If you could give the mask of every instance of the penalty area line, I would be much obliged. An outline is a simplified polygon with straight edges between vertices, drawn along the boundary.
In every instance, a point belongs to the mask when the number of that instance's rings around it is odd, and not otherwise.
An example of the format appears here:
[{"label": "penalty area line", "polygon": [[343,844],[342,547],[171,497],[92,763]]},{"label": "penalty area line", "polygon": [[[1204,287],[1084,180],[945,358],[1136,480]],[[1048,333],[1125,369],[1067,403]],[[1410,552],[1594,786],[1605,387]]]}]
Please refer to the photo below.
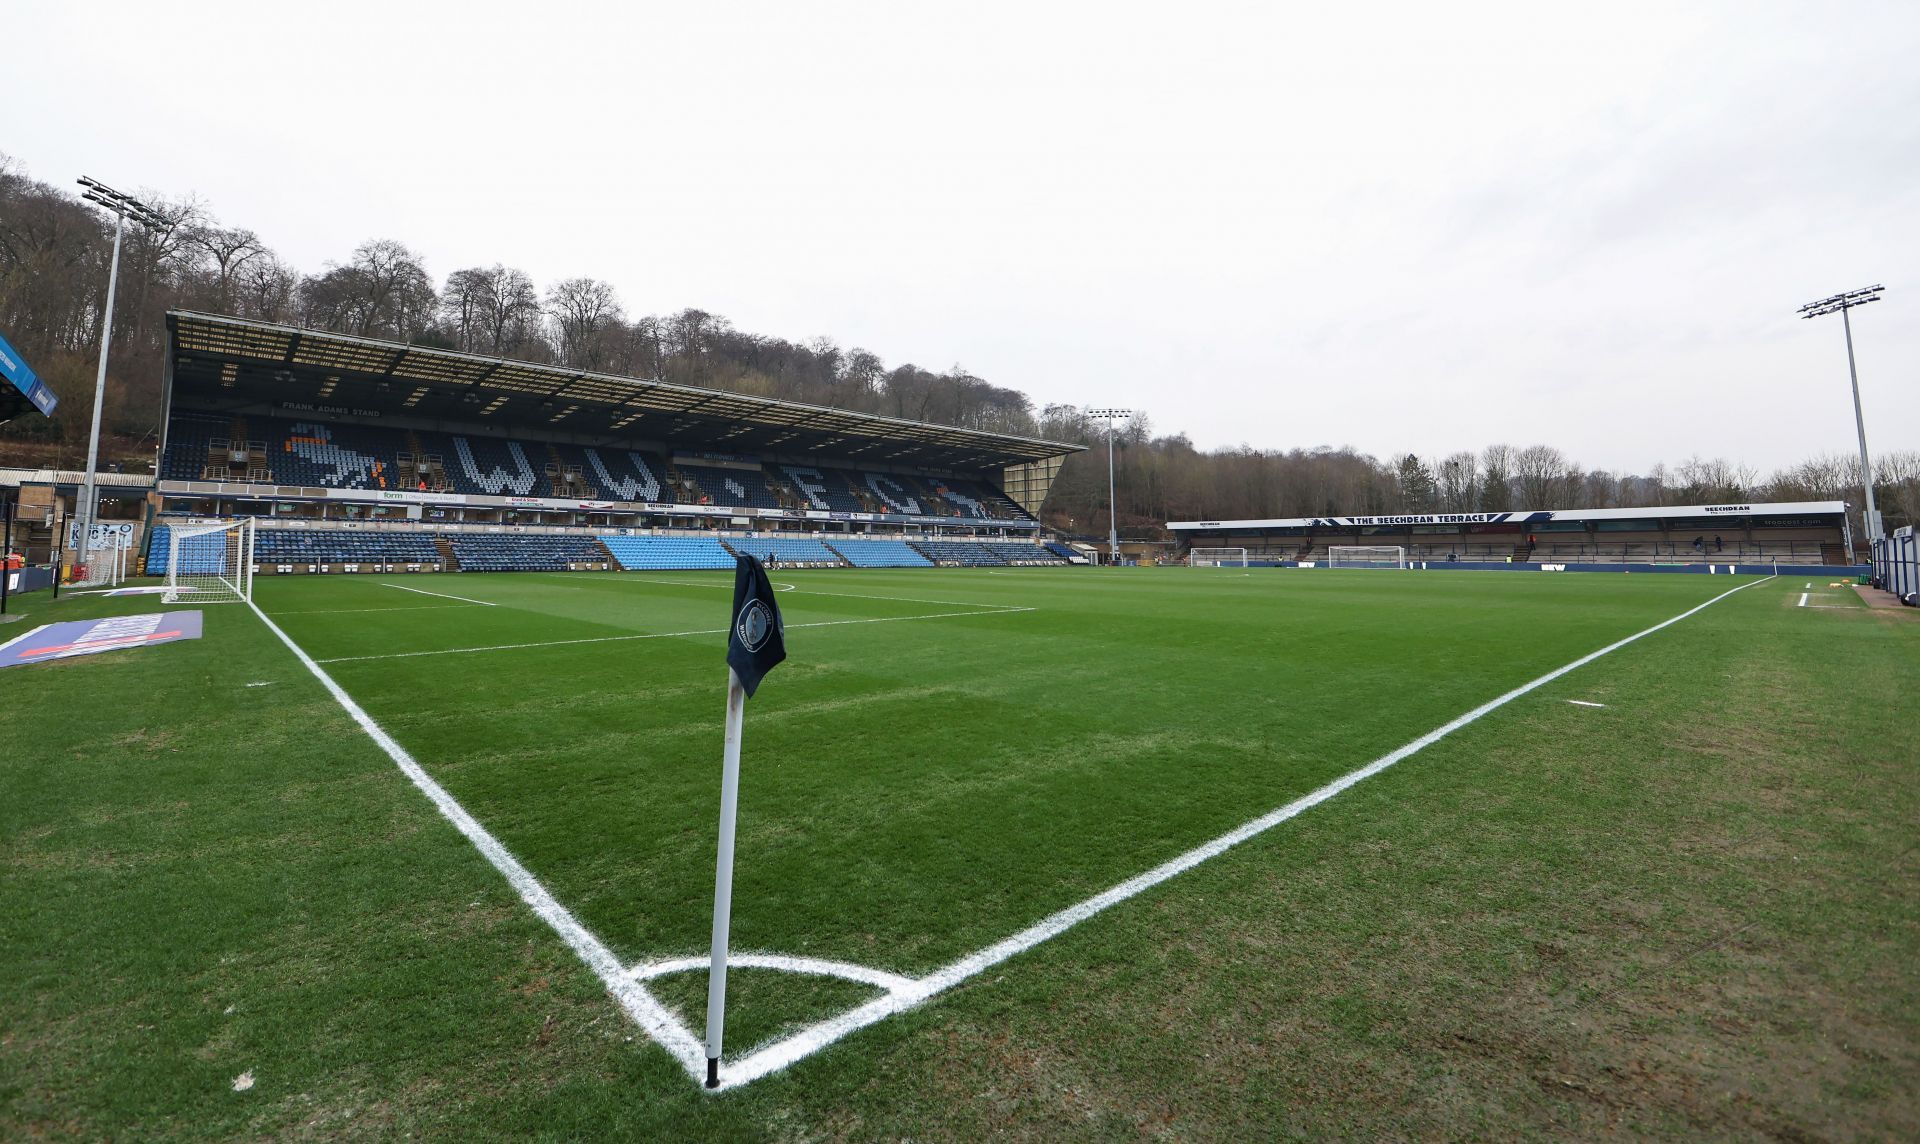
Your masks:
[{"label": "penalty area line", "polygon": [[[564,646],[726,634],[729,628],[714,628],[662,633],[645,633],[512,644],[327,658],[315,662],[325,664],[457,654],[466,654]],[[892,617],[882,617],[784,624],[783,630],[979,616],[1036,611],[1034,607],[1000,607],[987,610]]]},{"label": "penalty area line", "polygon": [[438,810],[502,874],[520,897],[567,945],[592,970],[628,1015],[696,1080],[704,1080],[704,1048],[640,982],[632,978],[612,952],[565,908],[491,833],[474,818],[314,660],[250,600],[247,605]]},{"label": "penalty area line", "polygon": [[431,596],[458,601],[479,606],[499,606],[495,603],[484,601],[390,583],[380,582],[380,586]]},{"label": "penalty area line", "polygon": [[1061,934],[1100,913],[1209,860],[1338,795],[1519,698],[1609,654],[1690,617],[1736,593],[1775,578],[1771,575],[1731,589],[1668,619],[1586,655],[1503,694],[1379,758],[1287,804],[1103,892],[1057,912],[999,942],[964,957],[883,996],[720,1067],[718,1088],[705,1091],[725,1091],[779,1071],[859,1030],[917,1006],[979,974]]}]

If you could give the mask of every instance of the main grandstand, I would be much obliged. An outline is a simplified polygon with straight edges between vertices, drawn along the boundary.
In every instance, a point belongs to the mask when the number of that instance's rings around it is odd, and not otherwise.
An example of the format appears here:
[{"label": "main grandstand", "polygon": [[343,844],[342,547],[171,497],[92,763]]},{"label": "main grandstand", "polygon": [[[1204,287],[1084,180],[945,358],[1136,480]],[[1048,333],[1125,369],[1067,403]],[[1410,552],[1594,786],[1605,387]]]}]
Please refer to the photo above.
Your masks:
[{"label": "main grandstand", "polygon": [[1171,522],[1168,526],[1184,549],[1243,549],[1250,565],[1311,566],[1327,563],[1339,548],[1385,548],[1401,550],[1407,563],[1424,567],[1685,570],[1826,570],[1855,573],[1845,501],[1702,505],[1618,509],[1554,510]]},{"label": "main grandstand", "polygon": [[171,312],[164,382],[165,429],[147,518],[146,571],[164,574],[169,526],[191,518],[258,518],[261,573],[720,568],[742,550],[788,565],[823,567],[930,567],[1083,562],[1070,548],[1039,544],[1037,513],[1064,458],[1083,446],[966,429],[192,312]]}]

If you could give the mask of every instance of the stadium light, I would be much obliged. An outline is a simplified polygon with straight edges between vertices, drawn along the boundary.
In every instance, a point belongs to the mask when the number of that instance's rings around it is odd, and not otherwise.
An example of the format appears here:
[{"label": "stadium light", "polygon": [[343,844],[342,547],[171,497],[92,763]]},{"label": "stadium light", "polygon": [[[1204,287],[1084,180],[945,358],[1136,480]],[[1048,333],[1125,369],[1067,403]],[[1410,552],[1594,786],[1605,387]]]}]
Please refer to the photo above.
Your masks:
[{"label": "stadium light", "polygon": [[1853,307],[1879,301],[1884,286],[1876,285],[1842,293],[1805,305],[1797,311],[1804,320],[1840,312],[1843,320],[1860,453],[1865,500],[1865,530],[1869,544],[1883,538],[1879,515],[1873,494],[1873,478],[1865,432],[1851,332],[1849,311]]},{"label": "stadium light", "polygon": [[88,451],[80,502],[76,507],[77,527],[76,539],[79,562],[90,562],[90,532],[96,522],[97,466],[117,278],[124,225],[128,219],[148,229],[163,229],[168,223],[159,213],[144,203],[83,175],[77,182],[86,189],[82,197],[114,214],[116,220],[108,287],[102,318],[101,340]]},{"label": "stadium light", "polygon": [[1117,501],[1115,497],[1114,442],[1114,422],[1130,420],[1135,414],[1131,410],[1119,408],[1097,408],[1086,410],[1086,417],[1106,421],[1109,459],[1109,491],[1110,523],[1109,540],[1110,562],[1117,566],[1119,561],[1117,526]]}]

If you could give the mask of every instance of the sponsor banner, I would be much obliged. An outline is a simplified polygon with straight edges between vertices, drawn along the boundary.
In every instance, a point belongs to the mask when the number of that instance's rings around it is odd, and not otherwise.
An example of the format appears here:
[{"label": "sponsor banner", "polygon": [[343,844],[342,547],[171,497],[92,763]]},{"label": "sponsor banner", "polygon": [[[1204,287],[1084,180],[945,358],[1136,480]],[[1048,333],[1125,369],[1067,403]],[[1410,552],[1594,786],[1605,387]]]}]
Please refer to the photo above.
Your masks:
[{"label": "sponsor banner", "polygon": [[404,504],[409,503],[466,504],[470,499],[462,494],[438,493],[412,491],[324,488],[320,490],[326,499],[334,500],[373,501]]},{"label": "sponsor banner", "polygon": [[282,401],[280,407],[288,410],[321,414],[329,416],[346,416],[377,419],[382,415],[379,411],[365,408],[329,405],[306,402]]},{"label": "sponsor banner", "polygon": [[[132,522],[110,522],[90,526],[88,549],[92,551],[130,549],[132,545],[134,526]],[[79,527],[77,521],[68,521],[67,548],[78,550],[79,545]]]},{"label": "sponsor banner", "polygon": [[25,397],[30,404],[44,415],[51,416],[59,400],[47,386],[26,363],[23,357],[4,338],[0,336],[0,376]]},{"label": "sponsor banner", "polygon": [[832,519],[833,515],[831,512],[812,510],[805,510],[804,515],[805,519],[814,520],[825,520]]},{"label": "sponsor banner", "polygon": [[676,451],[672,456],[673,463],[678,464],[684,463],[702,466],[756,471],[762,471],[762,464],[758,459],[741,455],[712,451]]},{"label": "sponsor banner", "polygon": [[88,621],[72,621],[42,626],[0,647],[0,668],[154,645],[179,640],[201,638],[202,613],[198,611],[179,611],[117,617]]}]

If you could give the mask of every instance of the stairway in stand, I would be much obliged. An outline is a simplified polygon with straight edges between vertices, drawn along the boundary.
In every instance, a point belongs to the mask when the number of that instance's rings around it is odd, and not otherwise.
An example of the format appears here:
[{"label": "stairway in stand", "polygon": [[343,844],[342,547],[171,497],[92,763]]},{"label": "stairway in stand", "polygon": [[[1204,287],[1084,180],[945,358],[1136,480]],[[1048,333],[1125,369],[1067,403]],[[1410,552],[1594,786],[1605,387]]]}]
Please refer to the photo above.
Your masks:
[{"label": "stairway in stand", "polygon": [[443,571],[456,572],[460,570],[460,566],[450,541],[446,536],[436,534],[433,539],[436,548],[439,552]]}]

